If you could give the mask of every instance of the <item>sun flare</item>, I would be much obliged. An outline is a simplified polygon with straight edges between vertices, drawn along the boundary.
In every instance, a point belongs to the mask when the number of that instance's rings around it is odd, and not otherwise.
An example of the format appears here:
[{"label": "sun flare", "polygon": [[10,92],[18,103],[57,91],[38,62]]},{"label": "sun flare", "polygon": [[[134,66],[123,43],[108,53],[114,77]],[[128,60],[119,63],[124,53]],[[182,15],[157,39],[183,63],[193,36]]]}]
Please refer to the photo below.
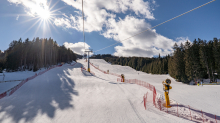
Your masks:
[{"label": "sun flare", "polygon": [[[56,15],[61,15],[59,14],[55,13],[63,8],[62,6],[62,8],[54,9],[53,9],[58,2],[57,2],[53,5],[51,5],[51,2],[47,4],[47,2],[41,2],[46,0],[39,0],[40,1],[35,3],[37,4],[32,4],[34,5],[30,7],[30,12],[29,10],[25,16],[29,16],[33,17],[21,23],[26,23],[26,22],[35,20],[36,21],[32,24],[33,25],[29,27],[25,33],[26,33],[31,29],[35,27],[35,25],[38,25],[35,31],[35,34],[37,34],[38,30],[43,29],[42,31],[44,35],[47,32],[51,33],[51,31],[50,27],[52,27],[56,32],[56,29],[53,24],[53,20],[54,20]],[[39,1],[37,0],[35,0],[37,1]]]},{"label": "sun flare", "polygon": [[51,14],[49,10],[42,10],[42,11],[38,13],[41,19],[44,20],[48,20],[51,16]]}]

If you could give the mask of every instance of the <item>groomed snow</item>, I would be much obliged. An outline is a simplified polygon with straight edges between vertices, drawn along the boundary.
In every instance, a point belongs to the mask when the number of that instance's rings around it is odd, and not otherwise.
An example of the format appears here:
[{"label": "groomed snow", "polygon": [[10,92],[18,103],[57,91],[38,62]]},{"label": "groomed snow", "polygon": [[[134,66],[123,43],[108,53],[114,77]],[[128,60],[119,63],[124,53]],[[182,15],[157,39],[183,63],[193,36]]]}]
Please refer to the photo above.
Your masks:
[{"label": "groomed snow", "polygon": [[[37,73],[38,73],[45,70],[44,68],[42,69],[41,69],[35,72],[26,70],[26,71],[10,72],[6,72],[0,73],[1,77],[0,75],[0,82],[5,81],[11,81],[13,82],[6,82],[0,83],[0,94],[8,90],[17,85],[23,80],[36,74]],[[2,74],[3,75],[4,73],[5,77],[3,78]],[[13,81],[14,80],[22,80],[20,81]]]},{"label": "groomed snow", "polygon": [[[104,74],[91,66],[91,71],[95,73],[95,77],[86,71],[81,72],[81,66],[85,66],[87,69],[87,63],[83,60],[79,60],[77,64],[73,66],[67,65],[49,70],[49,71],[29,81],[16,91],[13,95],[0,99],[0,123],[22,123],[26,122],[43,123],[89,123],[87,122],[96,123],[133,123],[153,122],[157,123],[160,122],[166,123],[189,122],[191,120],[182,119],[172,115],[162,112],[155,108],[151,102],[147,103],[147,110],[144,109],[143,100],[143,95],[146,93],[153,93],[146,88],[134,84],[122,83],[117,83],[117,77],[110,75]],[[220,86],[205,86],[201,87],[184,85],[173,80],[171,85],[173,88],[170,92],[170,98],[182,104],[188,104],[196,108],[194,105],[207,112],[217,112],[218,107],[216,107],[214,111],[210,110],[206,110],[204,105],[210,104],[212,109],[213,100],[214,101],[218,102],[219,97],[217,96],[220,92],[216,90]],[[91,62],[99,66],[100,69],[104,70],[108,70],[113,73],[124,74],[126,78],[143,80],[155,86],[157,90],[157,92],[163,94],[161,82],[169,76],[167,75],[152,75],[141,72],[138,72],[131,68],[117,65],[111,65],[103,60],[91,60]],[[205,89],[209,91],[207,93],[197,94],[197,92],[200,92]],[[207,99],[213,99],[209,101],[203,100],[202,97],[210,95]],[[216,94],[215,99],[212,93]]]},{"label": "groomed snow", "polygon": [[156,75],[148,74],[143,72],[137,71],[127,66],[113,65],[111,65],[103,60],[99,59],[91,59],[91,63],[98,64],[100,69],[104,70],[108,70],[113,73],[124,74],[126,79],[138,79],[149,83],[150,84],[154,85],[156,87],[157,93],[164,94],[162,82],[163,81],[168,78],[171,79],[172,83],[171,84],[172,88],[170,91],[169,96],[170,94],[170,99],[175,100],[175,101],[184,105],[190,105],[190,106],[203,111],[216,115],[220,117],[220,106],[218,106],[220,102],[220,85],[206,85],[200,86],[190,85],[184,84],[180,82],[176,82],[173,78],[168,75]]}]

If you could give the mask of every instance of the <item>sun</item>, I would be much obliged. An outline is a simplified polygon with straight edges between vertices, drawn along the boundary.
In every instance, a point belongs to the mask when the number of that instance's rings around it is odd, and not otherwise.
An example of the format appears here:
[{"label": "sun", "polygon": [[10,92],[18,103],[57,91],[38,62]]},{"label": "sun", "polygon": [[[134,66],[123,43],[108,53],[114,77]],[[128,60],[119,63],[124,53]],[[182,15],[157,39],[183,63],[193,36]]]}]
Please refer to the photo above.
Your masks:
[{"label": "sun", "polygon": [[39,16],[42,20],[46,20],[50,19],[51,15],[51,12],[48,10],[44,9],[38,12]]},{"label": "sun", "polygon": [[[59,11],[65,7],[62,7],[57,9],[53,9],[58,2],[57,2],[53,5],[51,5],[51,2],[48,4],[42,4],[44,3],[40,2],[39,3],[43,3],[38,5],[32,7],[27,13],[27,15],[33,17],[21,23],[25,23],[29,21],[36,20],[27,30],[27,31],[24,32],[24,34],[28,32],[29,30],[33,28],[38,24],[38,25],[35,30],[35,33],[36,35],[39,29],[43,29],[42,31],[44,35],[47,32],[51,33],[51,28],[49,27],[51,27],[56,31],[57,31],[53,23],[56,15],[62,15],[55,12]],[[43,0],[38,0],[41,1]],[[53,0],[49,0],[51,1],[52,1]]]}]

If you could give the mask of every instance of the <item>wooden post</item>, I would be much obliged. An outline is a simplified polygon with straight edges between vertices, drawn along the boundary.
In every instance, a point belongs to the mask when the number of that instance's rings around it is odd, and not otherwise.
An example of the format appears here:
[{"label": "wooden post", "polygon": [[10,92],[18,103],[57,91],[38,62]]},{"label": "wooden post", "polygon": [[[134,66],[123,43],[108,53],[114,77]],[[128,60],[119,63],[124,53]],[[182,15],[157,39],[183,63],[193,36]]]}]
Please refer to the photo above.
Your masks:
[{"label": "wooden post", "polygon": [[203,122],[204,122],[203,113],[201,109],[202,115]]},{"label": "wooden post", "polygon": [[191,119],[192,121],[191,109],[190,111],[190,106],[188,105],[190,113]]}]

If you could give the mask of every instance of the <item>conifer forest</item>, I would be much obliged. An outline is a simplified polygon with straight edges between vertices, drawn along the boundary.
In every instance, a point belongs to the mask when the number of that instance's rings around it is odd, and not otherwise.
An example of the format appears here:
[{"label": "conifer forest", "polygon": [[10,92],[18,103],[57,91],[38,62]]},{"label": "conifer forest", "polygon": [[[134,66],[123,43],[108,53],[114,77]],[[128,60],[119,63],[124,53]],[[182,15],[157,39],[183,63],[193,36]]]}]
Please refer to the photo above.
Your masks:
[{"label": "conifer forest", "polygon": [[215,39],[209,41],[198,39],[197,41],[196,39],[192,42],[187,41],[185,44],[181,43],[179,47],[176,43],[173,47],[173,53],[170,54],[164,57],[160,57],[154,58],[132,57],[120,57],[105,55],[98,55],[92,57],[94,58],[102,58],[109,62],[113,64],[117,64],[125,66],[129,66],[139,71],[142,71],[147,73],[156,74],[168,74],[172,77],[179,81],[186,83],[190,82],[192,80],[196,81],[194,80],[210,79],[210,82],[216,82],[220,77],[220,39],[214,38]]},{"label": "conifer forest", "polygon": [[68,63],[74,60],[75,62],[76,58],[76,54],[71,50],[63,46],[59,46],[56,41],[55,42],[52,38],[46,39],[41,39],[38,37],[31,40],[30,41],[27,37],[23,42],[21,38],[17,41],[17,40],[12,41],[9,45],[9,48],[3,52],[0,49],[0,72],[5,69],[8,71],[16,71],[31,70],[35,71],[43,67],[47,68],[53,65],[56,65],[62,62]]},{"label": "conifer forest", "polygon": [[[179,81],[187,83],[193,80],[205,79],[209,78],[211,82],[216,82],[216,79],[220,79],[220,39],[215,38],[209,41],[198,39],[191,42],[188,41],[183,44],[182,43],[178,46],[176,43],[173,47],[173,53],[166,55],[168,56],[160,57],[161,56],[151,58],[143,57],[122,57],[112,56],[111,54],[95,55],[91,56],[92,59],[103,59],[112,64],[116,64],[125,66],[129,66],[139,71],[154,74],[168,74],[172,77]],[[3,52],[0,50],[0,72],[5,69],[8,71],[21,71],[26,69],[35,71],[43,67],[47,68],[53,65],[63,62],[67,63],[77,59],[76,58],[77,54],[63,46],[59,46],[53,39],[41,39],[37,37],[32,40],[26,39],[23,42],[22,39],[12,41],[9,45],[9,48]]]}]

